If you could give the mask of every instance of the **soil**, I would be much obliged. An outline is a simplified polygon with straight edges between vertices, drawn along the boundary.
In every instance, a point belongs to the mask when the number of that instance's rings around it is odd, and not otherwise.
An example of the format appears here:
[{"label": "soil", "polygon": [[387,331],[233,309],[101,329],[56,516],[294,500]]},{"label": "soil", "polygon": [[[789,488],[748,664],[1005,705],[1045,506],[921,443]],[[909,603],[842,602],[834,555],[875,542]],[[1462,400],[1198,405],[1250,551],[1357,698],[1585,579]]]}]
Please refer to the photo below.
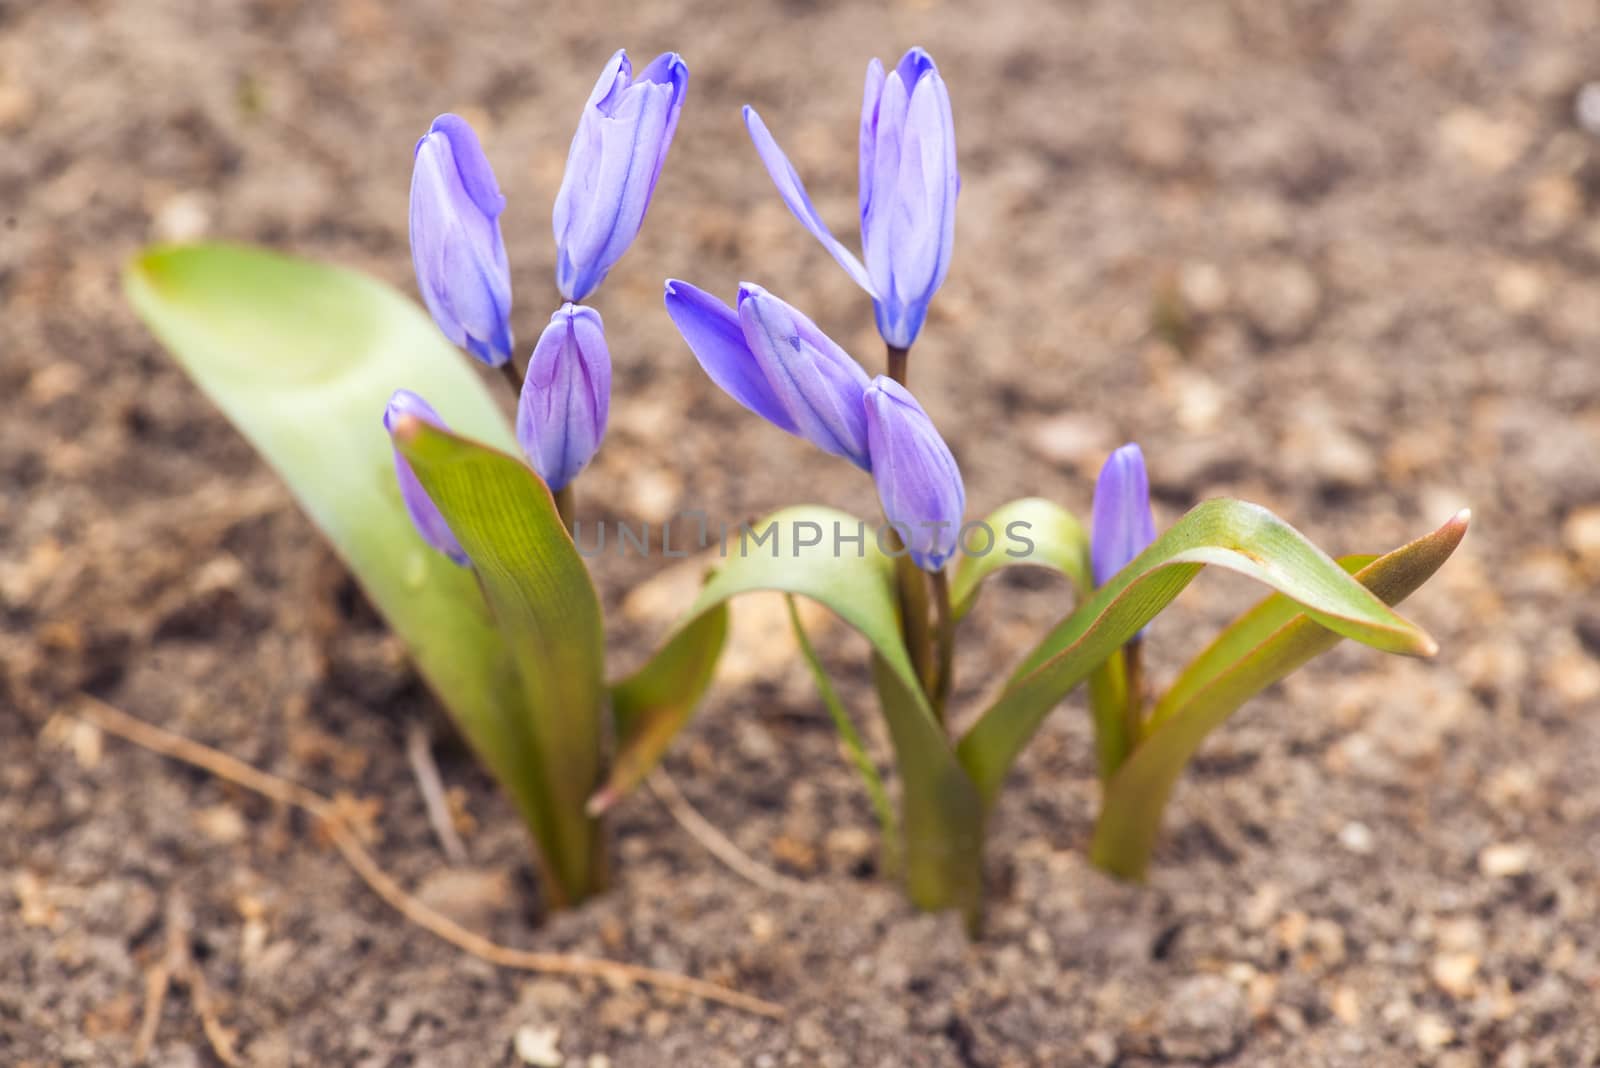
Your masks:
[{"label": "soil", "polygon": [[[1538,1065],[1600,1064],[1600,136],[1583,128],[1574,101],[1600,74],[1592,0],[1162,4],[957,2],[581,5],[56,0],[0,6],[0,652],[0,1062],[15,1066],[128,1064],[173,902],[190,912],[190,950],[247,1065],[478,1066],[550,1062],[575,1066]],[[796,303],[878,370],[869,304],[783,208],[747,142],[736,107],[756,103],[841,232],[855,213],[855,117],[863,65],[919,42],[938,57],[953,92],[963,176],[956,260],[911,364],[913,385],[959,454],[974,515],[1030,492],[1086,513],[1094,472],[1109,447],[1138,439],[1151,463],[1160,521],[1217,492],[1266,503],[1335,552],[1386,550],[1471,504],[1476,526],[1456,558],[1407,607],[1444,650],[1427,664],[1344,647],[1251,704],[1209,742],[1175,796],[1150,884],[1121,886],[1084,861],[1097,787],[1080,699],[1055,714],[1017,768],[993,823],[988,934],[969,944],[954,918],[917,915],[877,876],[872,815],[774,612],[751,607],[722,681],[666,764],[688,798],[748,853],[823,894],[763,891],[721,865],[644,791],[616,814],[616,889],[580,912],[543,916],[522,832],[335,559],[251,450],[172,365],[120,300],[119,265],[149,240],[227,236],[362,268],[412,290],[405,227],[411,144],[436,112],[457,109],[479,125],[506,189],[518,336],[528,343],[554,304],[548,217],[576,113],[609,52],[682,50],[694,72],[687,108],[645,232],[599,294],[617,364],[613,432],[581,489],[589,514],[655,522],[685,506],[742,519],[803,499],[872,512],[867,480],[743,414],[704,378],[661,311],[660,282],[674,274],[727,294],[749,277]],[[367,799],[383,866],[438,907],[505,943],[610,956],[723,981],[788,1007],[782,1022],[646,992],[496,970],[396,919],[300,816],[101,734],[71,714],[82,691],[324,792]],[[1067,606],[1062,587],[1025,575],[997,586],[963,627],[958,698],[968,709]],[[663,560],[595,560],[622,667],[642,658],[672,617]],[[1255,592],[1207,574],[1150,631],[1152,673],[1166,677]],[[429,829],[403,740],[419,720],[436,731],[438,761],[467,825],[468,864],[451,868]],[[167,998],[150,1064],[215,1065],[190,991]],[[818,638],[881,763],[889,758],[856,642],[823,625]]]}]

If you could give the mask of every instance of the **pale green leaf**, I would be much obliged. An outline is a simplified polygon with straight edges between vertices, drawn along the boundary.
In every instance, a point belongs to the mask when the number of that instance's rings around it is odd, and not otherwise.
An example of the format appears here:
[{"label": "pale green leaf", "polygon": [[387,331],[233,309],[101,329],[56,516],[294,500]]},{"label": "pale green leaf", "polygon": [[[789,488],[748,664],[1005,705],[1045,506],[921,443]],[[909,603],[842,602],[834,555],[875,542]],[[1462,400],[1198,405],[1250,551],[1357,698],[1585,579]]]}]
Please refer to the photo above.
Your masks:
[{"label": "pale green leaf", "polygon": [[566,903],[581,900],[603,884],[605,856],[597,826],[585,812],[585,804],[600,782],[605,734],[604,633],[600,606],[584,564],[561,520],[548,488],[522,460],[407,416],[394,428],[395,441],[471,561],[512,658],[522,701],[500,728],[513,747],[520,776],[510,785],[540,842],[542,856]]},{"label": "pale green leaf", "polygon": [[[981,883],[982,814],[972,784],[955,760],[953,750],[923,693],[900,637],[894,589],[894,562],[867,539],[856,551],[835,552],[828,537],[804,546],[796,531],[857,530],[860,521],[841,512],[816,505],[783,510],[750,527],[758,535],[774,527],[777,540],[730,536],[725,556],[658,657],[662,656],[705,615],[745,592],[772,591],[805,597],[824,605],[867,639],[874,650],[875,673],[895,751],[901,789],[903,842],[899,851],[910,896],[921,908],[962,908],[970,922],[976,923]],[[630,778],[635,781],[649,771],[651,760],[632,760]],[[664,746],[667,732],[649,733],[653,757]],[[683,722],[678,708],[663,712],[673,730]]]},{"label": "pale green leaf", "polygon": [[1428,656],[1436,648],[1431,638],[1391,610],[1294,529],[1262,507],[1235,500],[1219,499],[1197,505],[1062,623],[1027,658],[999,697],[958,743],[960,758],[987,801],[993,798],[1018,754],[1056,703],[1154,617],[1208,564],[1239,572],[1290,596],[1314,619],[1330,629],[1386,651]]},{"label": "pale green leaf", "polygon": [[1022,498],[1003,505],[983,520],[990,537],[986,552],[979,534],[969,535],[971,554],[962,553],[955,568],[952,583],[952,602],[956,618],[964,617],[975,602],[983,581],[1000,569],[1016,566],[1042,567],[1068,577],[1076,598],[1083,598],[1093,589],[1088,537],[1081,523],[1066,508],[1042,498]]},{"label": "pale green leaf", "polygon": [[238,245],[200,245],[152,249],[130,263],[123,281],[131,304],[180,365],[284,479],[299,504],[342,557],[370,599],[405,643],[420,671],[489,768],[515,794],[530,771],[517,760],[516,729],[522,698],[509,652],[490,618],[474,576],[427,546],[416,533],[402,504],[394,475],[391,443],[381,423],[385,405],[396,387],[410,388],[427,398],[456,430],[494,445],[513,448],[511,431],[473,364],[443,338],[426,314],[398,292],[364,275]]},{"label": "pale green leaf", "polygon": [[[1175,782],[1205,737],[1251,697],[1338,643],[1342,636],[1324,627],[1289,598],[1274,594],[1236,621],[1184,671],[1177,684],[1158,704],[1142,742],[1107,785],[1091,853],[1095,863],[1123,877],[1142,878],[1159,829],[1161,814]],[[1355,579],[1386,604],[1397,604],[1421,586],[1448,558],[1465,535],[1470,515],[1464,511],[1434,532],[1381,557],[1346,558],[1346,565],[1355,569]]]}]

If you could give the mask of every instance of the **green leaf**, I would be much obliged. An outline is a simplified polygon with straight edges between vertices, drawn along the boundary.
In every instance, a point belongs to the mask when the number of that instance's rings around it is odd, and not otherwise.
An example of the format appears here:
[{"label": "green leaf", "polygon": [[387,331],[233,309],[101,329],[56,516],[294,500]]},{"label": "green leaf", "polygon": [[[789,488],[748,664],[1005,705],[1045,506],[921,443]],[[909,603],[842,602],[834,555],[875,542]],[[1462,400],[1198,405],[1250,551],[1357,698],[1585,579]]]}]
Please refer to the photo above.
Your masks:
[{"label": "green leaf", "polygon": [[878,769],[868,755],[865,745],[807,635],[793,596],[786,595],[785,599],[792,630],[800,650],[854,768],[861,779],[878,820],[885,842],[887,858],[886,868],[896,869],[899,863],[895,855],[899,836],[898,823]]},{"label": "green leaf", "polygon": [[[1078,598],[1086,596],[1093,588],[1088,537],[1081,523],[1064,507],[1042,498],[1022,498],[1003,505],[983,520],[994,539],[987,553],[961,556],[955,569],[952,584],[952,602],[956,619],[964,617],[973,605],[984,580],[1000,569],[1015,566],[1038,566],[1065,575],[1071,583]],[[1013,539],[1012,530],[1032,544],[1026,549]]]},{"label": "green leaf", "polygon": [[[1258,646],[1286,623],[1304,614],[1300,605],[1284,595],[1275,593],[1266,598],[1233,622],[1186,666],[1161,698],[1146,725],[1147,732],[1152,732],[1176,710],[1186,704],[1194,694],[1256,650]],[[1378,558],[1371,555],[1352,555],[1338,559],[1339,566],[1349,574],[1355,575]]]},{"label": "green leaf", "polygon": [[517,760],[516,724],[523,713],[514,667],[473,576],[424,544],[413,528],[396,488],[391,443],[380,421],[391,392],[402,385],[424,395],[456,430],[493,444],[513,449],[511,430],[471,363],[443,338],[425,313],[393,289],[360,274],[241,246],[200,245],[151,249],[131,262],[123,279],[130,303],[185,371],[285,480],[301,507],[337,550],[375,606],[406,644],[420,671],[485,763],[515,796],[531,772]]},{"label": "green leaf", "polygon": [[[730,599],[749,592],[772,591],[805,597],[824,605],[868,639],[874,651],[875,672],[895,752],[901,785],[903,842],[900,851],[910,897],[920,908],[961,908],[975,924],[980,896],[982,815],[972,784],[955,760],[954,753],[922,691],[900,636],[894,588],[894,562],[866,538],[857,553],[835,551],[831,539],[822,536],[819,544],[803,545],[795,535],[803,525],[820,534],[836,530],[856,531],[861,521],[844,513],[817,505],[785,509],[750,527],[756,537],[729,538],[726,558],[708,581],[674,634],[640,674],[661,670],[656,661],[689,655],[674,644]],[[671,733],[665,729],[651,736],[649,759],[631,760],[628,779],[635,782],[647,772]],[[660,713],[673,731],[684,722],[677,708]],[[642,701],[634,714],[644,720],[656,714]],[[610,783],[601,803],[611,800],[614,792]],[[756,540],[770,529],[777,533],[762,540]]]},{"label": "green leaf", "polygon": [[473,564],[500,632],[512,652],[520,704],[508,707],[500,732],[514,748],[512,760],[519,773],[511,787],[535,833],[562,904],[575,903],[604,886],[604,850],[597,825],[585,812],[585,803],[600,781],[605,733],[604,638],[601,608],[583,563],[560,518],[548,488],[522,460],[406,416],[394,428],[395,441]]},{"label": "green leaf", "polygon": [[[1192,662],[1156,707],[1143,741],[1107,786],[1091,851],[1093,862],[1125,878],[1142,878],[1158,833],[1162,812],[1175,782],[1205,737],[1248,699],[1338,643],[1342,636],[1325,628],[1289,598],[1274,594],[1241,617]],[[1463,511],[1438,530],[1382,557],[1351,557],[1344,561],[1361,585],[1389,605],[1401,602],[1434,574],[1464,538],[1470,516]]]},{"label": "green leaf", "polygon": [[1015,759],[1053,706],[1164,608],[1208,564],[1240,572],[1286,594],[1323,626],[1385,651],[1429,656],[1437,647],[1423,631],[1397,615],[1289,525],[1262,507],[1235,500],[1217,499],[1196,506],[1053,631],[1023,663],[999,697],[959,742],[958,755],[987,802],[991,802]]},{"label": "green leaf", "polygon": [[[1044,498],[1023,498],[1006,503],[983,520],[996,541],[987,554],[960,557],[951,589],[954,609],[958,621],[971,609],[985,579],[1000,569],[1015,566],[1036,566],[1064,575],[1071,584],[1075,601],[1079,602],[1093,591],[1089,536],[1081,523],[1069,510]],[[1126,736],[1126,689],[1120,659],[1115,654],[1091,671],[1089,681],[1098,762],[1103,778],[1108,778],[1124,758],[1131,742]],[[1028,547],[1014,546],[1019,555],[1012,555],[1015,537],[1027,538]]]},{"label": "green leaf", "polygon": [[645,779],[679,731],[686,725],[710,684],[726,638],[728,623],[728,609],[719,604],[688,620],[640,670],[612,686],[612,708],[618,736],[618,750],[605,786],[589,801],[589,811],[597,814],[606,810]]}]

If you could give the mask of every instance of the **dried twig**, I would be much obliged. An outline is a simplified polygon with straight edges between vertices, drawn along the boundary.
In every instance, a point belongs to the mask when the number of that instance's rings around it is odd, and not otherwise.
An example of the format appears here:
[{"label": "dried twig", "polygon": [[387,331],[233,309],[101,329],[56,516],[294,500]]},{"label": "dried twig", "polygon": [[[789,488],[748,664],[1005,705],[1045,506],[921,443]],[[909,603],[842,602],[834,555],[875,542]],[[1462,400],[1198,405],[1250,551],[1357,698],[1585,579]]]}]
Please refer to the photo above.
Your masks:
[{"label": "dried twig", "polygon": [[264,772],[219,751],[140,720],[89,694],[80,694],[79,714],[97,727],[137,745],[204,770],[268,798],[302,809],[321,824],[330,841],[369,887],[407,919],[467,953],[496,965],[546,974],[593,977],[621,985],[633,983],[700,998],[763,1016],[779,1019],[785,1013],[781,1006],[709,981],[610,960],[574,955],[525,951],[499,945],[431,909],[402,888],[380,866],[341,819],[331,801],[291,781]]},{"label": "dried twig", "polygon": [[678,824],[717,859],[736,873],[760,888],[773,892],[812,897],[820,896],[820,888],[781,874],[750,857],[695,809],[664,769],[659,766],[648,775],[647,784]]},{"label": "dried twig", "polygon": [[433,758],[427,728],[419,722],[412,722],[407,729],[406,749],[409,762],[423,798],[429,822],[448,860],[455,865],[463,865],[467,860],[466,849],[455,827],[438,768]]},{"label": "dried twig", "polygon": [[145,1063],[156,1038],[163,1008],[172,984],[175,980],[185,984],[207,1040],[217,1058],[230,1068],[242,1068],[243,1063],[233,1048],[233,1036],[220,1022],[203,973],[194,959],[190,946],[192,920],[186,903],[180,895],[174,894],[168,898],[166,916],[166,949],[162,958],[147,974],[144,1012],[134,1049],[134,1063]]}]

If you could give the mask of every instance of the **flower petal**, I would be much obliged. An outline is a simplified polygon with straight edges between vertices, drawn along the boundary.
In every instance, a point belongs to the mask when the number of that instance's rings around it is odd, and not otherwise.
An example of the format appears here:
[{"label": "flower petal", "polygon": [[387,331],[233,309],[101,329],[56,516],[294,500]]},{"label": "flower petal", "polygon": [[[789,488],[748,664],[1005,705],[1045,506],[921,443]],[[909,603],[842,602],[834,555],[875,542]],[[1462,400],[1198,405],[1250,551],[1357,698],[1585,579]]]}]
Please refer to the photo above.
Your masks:
[{"label": "flower petal", "polygon": [[855,282],[876,299],[878,292],[860,260],[833,235],[814,207],[797,172],[776,142],[755,110],[747,105],[743,110],[746,125],[759,156],[789,209],[847,272]]},{"label": "flower petal", "polygon": [[606,431],[611,387],[611,362],[600,316],[592,309],[568,303],[553,314],[532,353],[518,406],[516,428],[518,442],[530,463],[553,491],[563,489],[582,471],[598,450]]},{"label": "flower petal", "polygon": [[783,406],[746,341],[738,316],[732,308],[710,294],[686,282],[668,279],[665,288],[665,303],[670,316],[704,370],[715,383],[748,410],[790,433],[798,434],[798,428]]},{"label": "flower petal", "polygon": [[1137,444],[1129,443],[1115,450],[1108,458],[1098,477],[1093,500],[1091,532],[1091,562],[1096,584],[1101,586],[1147,548],[1155,538],[1154,521],[1150,503],[1148,476],[1142,452]]},{"label": "flower petal", "polygon": [[956,550],[965,507],[964,483],[952,453],[915,397],[896,381],[879,375],[864,394],[872,471],[884,512],[905,539],[913,561],[926,570],[939,570]]},{"label": "flower petal", "polygon": [[[403,503],[418,533],[429,546],[442,553],[460,566],[470,566],[470,561],[441,514],[397,448],[393,453],[395,472]],[[403,417],[414,417],[440,429],[447,429],[442,419],[427,401],[409,390],[395,390],[386,408],[383,418],[384,429],[392,433],[397,422]]]},{"label": "flower petal", "polygon": [[412,255],[420,292],[436,324],[451,341],[493,367],[509,360],[512,344],[509,320],[511,304],[509,265],[498,218],[506,205],[477,137],[464,120],[449,114],[439,116],[415,148],[409,216]]},{"label": "flower petal", "polygon": [[744,282],[739,291],[738,316],[746,340],[774,392],[797,426],[797,433],[829,453],[843,457],[865,470],[870,470],[862,396],[870,380],[860,366],[805,315],[758,286]]}]

